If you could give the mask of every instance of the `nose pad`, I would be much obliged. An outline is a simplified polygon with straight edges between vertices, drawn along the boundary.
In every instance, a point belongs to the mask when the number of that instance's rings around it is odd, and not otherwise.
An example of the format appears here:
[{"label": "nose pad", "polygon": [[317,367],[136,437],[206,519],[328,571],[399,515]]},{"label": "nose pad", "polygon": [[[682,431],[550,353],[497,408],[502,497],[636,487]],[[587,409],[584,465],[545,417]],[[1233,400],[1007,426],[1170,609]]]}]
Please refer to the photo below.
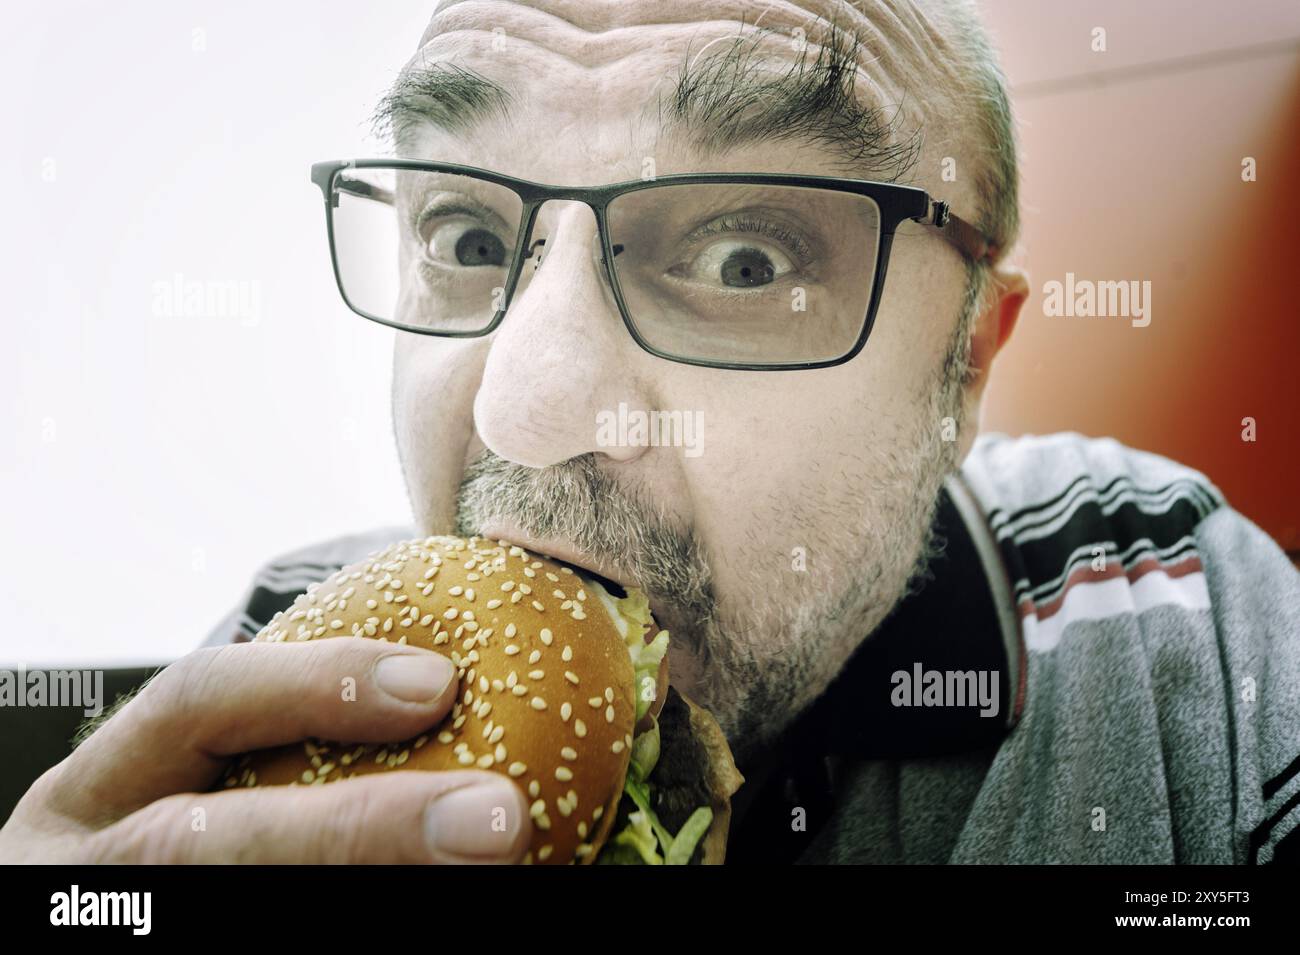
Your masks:
[{"label": "nose pad", "polygon": [[[590,260],[604,293],[609,301],[613,301],[595,212],[584,203],[574,200],[551,200],[538,211],[524,256],[514,295],[515,301],[522,294],[545,263],[563,257],[567,265],[560,266],[572,270],[583,262],[579,255],[570,253],[576,243],[586,241],[590,250]],[[547,207],[553,204],[561,208],[549,216]],[[588,213],[584,220],[582,212],[585,208]],[[588,234],[585,240],[582,234],[585,230]],[[615,255],[622,249],[616,246]]]}]

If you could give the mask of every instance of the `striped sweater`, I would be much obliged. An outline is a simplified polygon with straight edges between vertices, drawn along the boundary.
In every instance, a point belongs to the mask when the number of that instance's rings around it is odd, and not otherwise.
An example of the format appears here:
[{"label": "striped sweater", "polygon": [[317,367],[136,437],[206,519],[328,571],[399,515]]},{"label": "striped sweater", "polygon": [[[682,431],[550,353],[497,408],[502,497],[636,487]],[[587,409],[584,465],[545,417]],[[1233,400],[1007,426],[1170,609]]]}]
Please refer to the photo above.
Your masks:
[{"label": "striped sweater", "polygon": [[[822,863],[1260,863],[1300,860],[1300,575],[1269,537],[1230,507],[1205,476],[1165,459],[1103,440],[1068,433],[1039,437],[980,436],[959,473],[947,482],[935,526],[947,546],[924,579],[858,651],[828,692],[766,751],[764,765],[748,766],[733,825],[733,859]],[[207,642],[246,640],[309,583],[415,529],[394,527],[305,547],[262,568],[245,597]],[[995,702],[972,698],[988,682]]]}]

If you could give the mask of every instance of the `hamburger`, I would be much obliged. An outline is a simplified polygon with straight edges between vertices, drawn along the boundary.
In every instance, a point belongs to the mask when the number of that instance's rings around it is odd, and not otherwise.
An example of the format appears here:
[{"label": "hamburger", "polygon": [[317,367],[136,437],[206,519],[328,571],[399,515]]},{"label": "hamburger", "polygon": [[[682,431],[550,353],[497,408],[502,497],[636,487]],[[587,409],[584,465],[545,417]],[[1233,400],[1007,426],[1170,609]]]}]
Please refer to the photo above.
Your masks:
[{"label": "hamburger", "polygon": [[419,646],[450,658],[458,671],[460,696],[442,723],[416,738],[380,744],[315,739],[245,754],[234,760],[217,786],[328,785],[366,774],[408,770],[484,769],[507,775],[527,796],[534,833],[524,863],[711,864],[724,861],[731,797],[742,782],[718,723],[668,683],[667,656],[670,635],[655,624],[645,594],[502,540],[433,536],[395,543],[313,585],[267,623],[254,640],[280,642],[347,637]]}]

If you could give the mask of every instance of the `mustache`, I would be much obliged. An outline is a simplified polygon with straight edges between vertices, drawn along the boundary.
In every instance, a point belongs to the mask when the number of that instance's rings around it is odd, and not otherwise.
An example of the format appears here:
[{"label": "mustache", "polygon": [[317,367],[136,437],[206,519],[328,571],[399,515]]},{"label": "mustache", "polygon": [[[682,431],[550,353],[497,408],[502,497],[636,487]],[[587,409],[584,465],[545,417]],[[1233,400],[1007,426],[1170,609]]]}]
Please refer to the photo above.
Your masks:
[{"label": "mustache", "polygon": [[624,487],[598,464],[595,453],[586,453],[545,469],[515,465],[487,449],[467,467],[457,494],[456,534],[470,537],[492,521],[512,524],[531,537],[566,540],[597,561],[618,568],[658,603],[667,603],[682,616],[688,631],[682,636],[689,645],[692,631],[698,633],[716,613],[713,576],[699,540],[690,528],[681,529],[670,520],[663,505],[654,505],[637,492]]}]

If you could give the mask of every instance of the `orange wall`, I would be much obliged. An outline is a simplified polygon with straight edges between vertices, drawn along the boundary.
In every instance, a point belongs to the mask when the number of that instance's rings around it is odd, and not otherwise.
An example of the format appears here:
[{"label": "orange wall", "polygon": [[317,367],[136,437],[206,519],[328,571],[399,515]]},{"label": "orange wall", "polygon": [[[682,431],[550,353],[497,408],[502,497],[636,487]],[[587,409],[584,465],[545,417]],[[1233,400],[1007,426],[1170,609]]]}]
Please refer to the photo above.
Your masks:
[{"label": "orange wall", "polygon": [[[1030,274],[1031,297],[992,378],[982,426],[1015,434],[1068,430],[1106,436],[1174,458],[1206,472],[1234,505],[1294,552],[1300,545],[1300,204],[1300,5],[1293,2],[1177,3],[1166,0],[1061,4],[1022,0],[991,0],[983,5],[1009,77],[1021,128],[1023,241],[1016,257]],[[1151,281],[1151,324],[1137,329],[1126,318],[1061,318],[1043,314],[1043,283],[1064,280],[1068,271],[1079,279]],[[1257,159],[1257,182],[1242,182],[1241,162],[1246,155]],[[1107,52],[1091,52],[1091,29],[1107,30]],[[1257,420],[1257,441],[1242,441],[1242,418]]]}]

